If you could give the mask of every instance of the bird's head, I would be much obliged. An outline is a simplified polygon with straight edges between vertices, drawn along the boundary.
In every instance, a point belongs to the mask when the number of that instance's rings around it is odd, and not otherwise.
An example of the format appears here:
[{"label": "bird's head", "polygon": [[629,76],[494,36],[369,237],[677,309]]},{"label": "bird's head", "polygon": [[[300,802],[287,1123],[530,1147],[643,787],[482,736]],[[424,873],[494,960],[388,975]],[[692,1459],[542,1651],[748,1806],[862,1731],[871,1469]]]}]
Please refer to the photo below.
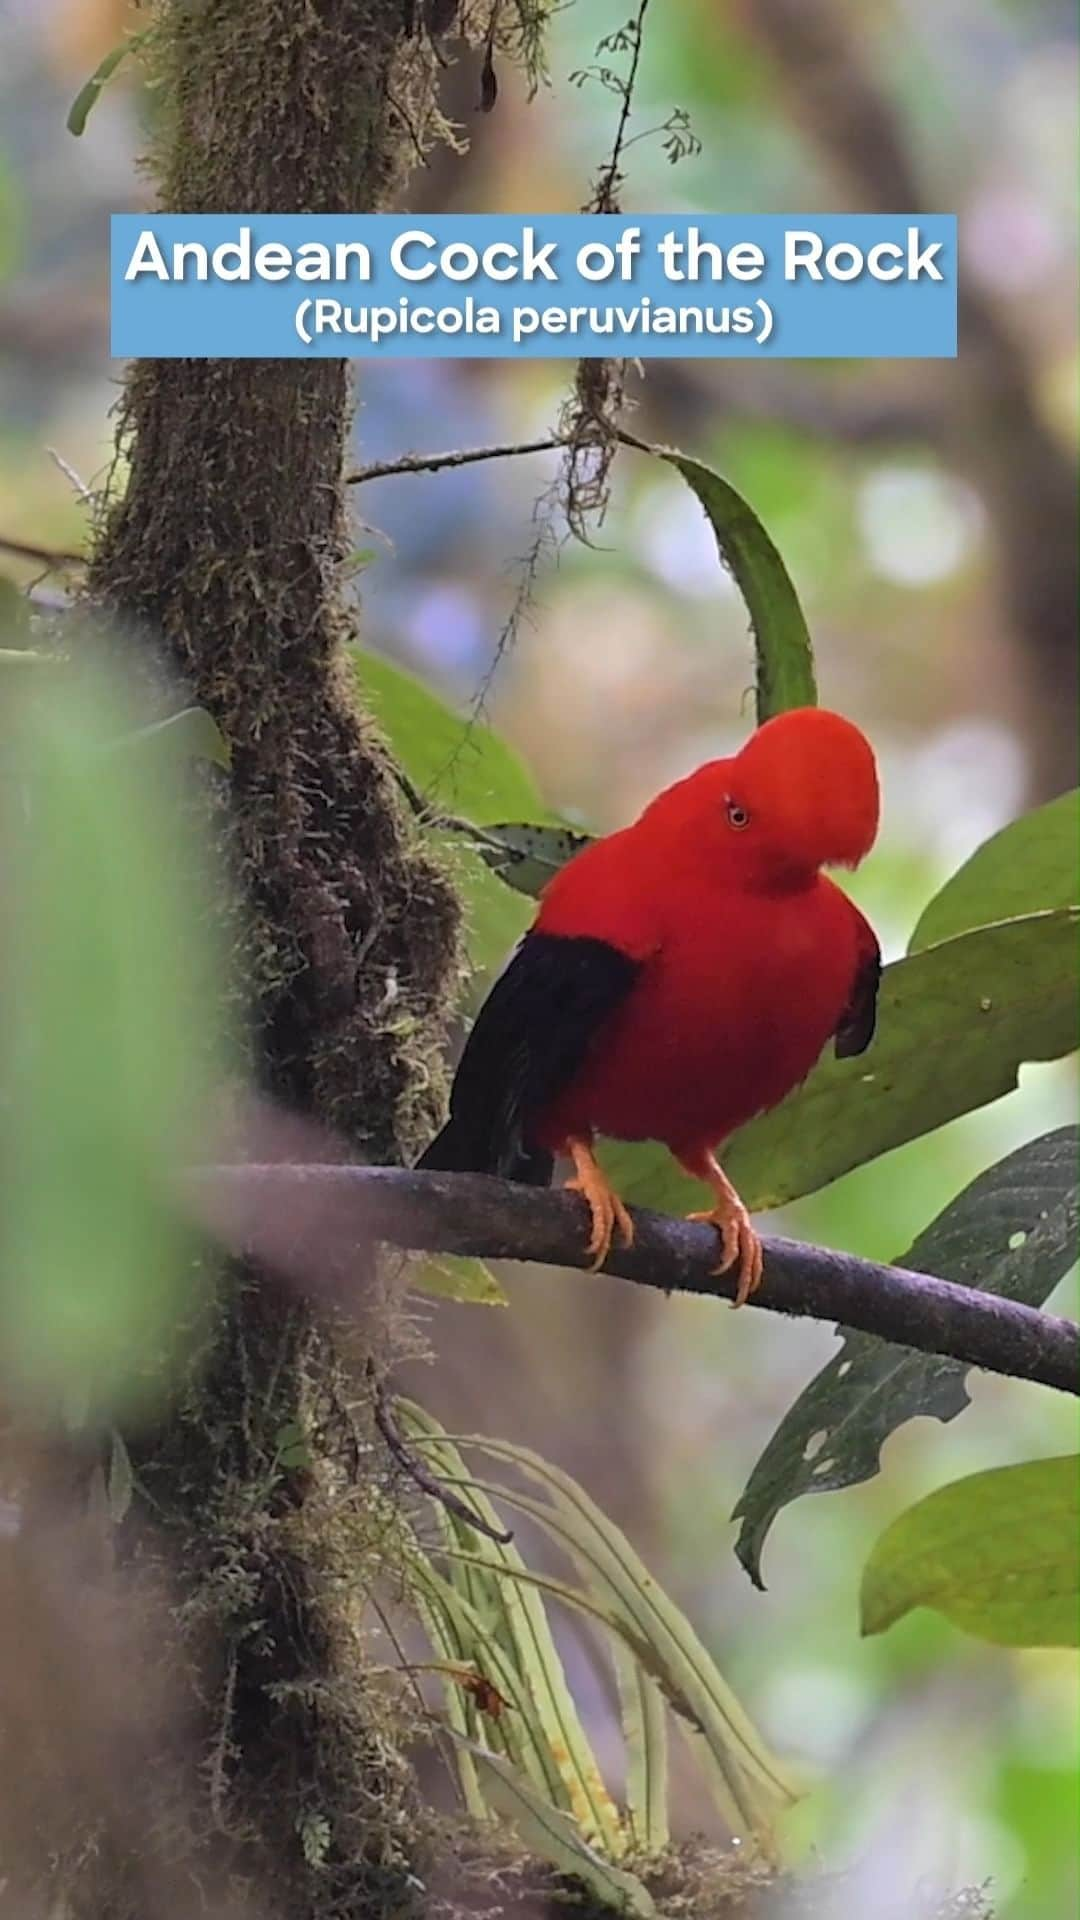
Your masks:
[{"label": "bird's head", "polygon": [[814,708],[788,710],[762,725],[734,757],[705,764],[655,804],[674,799],[687,827],[692,824],[706,855],[737,871],[749,886],[796,886],[809,880],[824,865],[857,866],[875,842],[879,818],[879,791],[875,754],[856,725],[834,712]]}]

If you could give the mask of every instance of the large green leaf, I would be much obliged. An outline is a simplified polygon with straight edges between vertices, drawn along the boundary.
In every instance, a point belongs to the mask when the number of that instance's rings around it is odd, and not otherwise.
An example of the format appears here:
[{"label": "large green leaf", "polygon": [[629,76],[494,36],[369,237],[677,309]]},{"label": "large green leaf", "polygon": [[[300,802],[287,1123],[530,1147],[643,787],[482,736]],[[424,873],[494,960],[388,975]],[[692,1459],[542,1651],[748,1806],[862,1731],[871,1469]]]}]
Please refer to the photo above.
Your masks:
[{"label": "large green leaf", "polygon": [[1080,1632],[1080,1457],[1068,1455],[978,1472],[937,1490],[901,1514],[878,1539],[864,1570],[861,1594],[861,1621],[864,1634],[880,1633],[915,1607],[929,1606],[967,1632],[1002,1646],[1076,1646]]},{"label": "large green leaf", "polygon": [[[752,1211],[772,1209],[829,1184],[844,1173],[1013,1090],[1023,1062],[1053,1060],[1074,1050],[1080,1038],[1077,992],[1077,931],[1080,909],[1066,908],[982,927],[897,962],[882,975],[877,1035],[866,1055],[838,1062],[830,1049],[805,1082],[776,1108],[740,1128],[723,1150],[724,1167]],[[602,1161],[628,1202],[675,1213],[701,1204],[702,1188],[687,1178],[662,1147],[604,1144]]]},{"label": "large green leaf", "polygon": [[700,500],[715,534],[721,557],[731,572],[746,604],[754,635],[756,663],[756,703],[758,724],[789,708],[817,705],[817,697],[811,640],[796,592],[780,554],[751,507],[734,488],[706,466],[673,450],[651,449],[678,470]]},{"label": "large green leaf", "polygon": [[[781,1509],[803,1495],[839,1489],[865,1481],[879,1471],[881,1450],[888,1436],[917,1415],[952,1421],[969,1403],[966,1362],[889,1344],[863,1332],[846,1332],[841,1349],[816,1376],[788,1411],[756,1464],[732,1517],[743,1520],[735,1551],[754,1583],[761,1587],[761,1556],[767,1534]],[[916,1240],[897,1264],[986,1292],[1039,1307],[1077,1259],[1079,1131],[1067,1126],[1022,1147],[977,1177]]]},{"label": "large green leaf", "polygon": [[1016,819],[983,843],[946,883],[924,910],[908,943],[912,953],[980,925],[1050,909],[1066,907],[1080,902],[1080,793],[1072,791]]},{"label": "large green leaf", "polygon": [[434,811],[460,814],[478,825],[518,818],[544,820],[545,811],[533,778],[513,750],[481,720],[459,715],[415,676],[380,655],[354,647],[351,658],[360,700],[378,721],[396,757],[415,789]]},{"label": "large green leaf", "polygon": [[81,1383],[104,1401],[151,1391],[161,1369],[143,1366],[146,1347],[162,1340],[191,1287],[190,1251],[177,1224],[175,1169],[203,1141],[213,1092],[223,1070],[215,1045],[220,985],[205,933],[210,916],[171,755],[146,756],[109,750],[133,723],[123,701],[106,679],[85,670],[57,677],[47,699],[25,698],[2,792],[5,884],[0,1042],[5,1100],[0,1115],[5,1196],[0,1227],[0,1331],[5,1365],[12,1378],[74,1393]]}]

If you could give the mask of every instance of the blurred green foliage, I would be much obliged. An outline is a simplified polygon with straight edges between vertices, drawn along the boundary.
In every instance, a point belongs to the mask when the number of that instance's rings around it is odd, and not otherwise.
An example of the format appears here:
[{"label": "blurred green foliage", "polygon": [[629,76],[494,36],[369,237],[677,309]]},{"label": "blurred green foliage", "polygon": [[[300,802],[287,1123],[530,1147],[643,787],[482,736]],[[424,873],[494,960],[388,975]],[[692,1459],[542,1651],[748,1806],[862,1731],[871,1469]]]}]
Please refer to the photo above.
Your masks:
[{"label": "blurred green foliage", "polygon": [[106,669],[43,667],[31,685],[14,689],[5,702],[0,824],[5,868],[4,991],[0,1001],[0,1139],[6,1181],[0,1240],[4,1370],[12,1392],[114,1412],[160,1390],[163,1358],[185,1309],[192,1265],[174,1187],[177,1171],[204,1138],[222,1072],[220,968],[213,950],[201,858],[180,800],[178,768],[168,728],[134,750],[131,703]]}]

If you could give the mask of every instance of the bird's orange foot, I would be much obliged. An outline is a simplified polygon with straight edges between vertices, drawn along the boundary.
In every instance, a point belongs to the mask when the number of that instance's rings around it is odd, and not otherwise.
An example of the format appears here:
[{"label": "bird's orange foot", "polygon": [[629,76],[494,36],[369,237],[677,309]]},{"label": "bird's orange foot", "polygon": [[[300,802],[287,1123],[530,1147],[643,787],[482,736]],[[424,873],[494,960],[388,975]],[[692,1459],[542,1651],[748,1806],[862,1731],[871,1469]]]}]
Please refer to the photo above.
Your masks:
[{"label": "bird's orange foot", "polygon": [[630,1247],[634,1239],[634,1226],[627,1210],[596,1161],[589,1142],[581,1139],[570,1139],[566,1145],[575,1169],[574,1176],[565,1183],[566,1191],[581,1193],[589,1209],[591,1225],[587,1248],[593,1269],[601,1267],[608,1256],[616,1231],[623,1246]]},{"label": "bird's orange foot", "polygon": [[748,1210],[735,1191],[717,1193],[717,1203],[711,1210],[689,1213],[688,1220],[705,1222],[716,1226],[721,1238],[721,1260],[713,1272],[724,1273],[737,1264],[738,1278],[733,1307],[741,1307],[760,1286],[763,1268],[763,1257],[761,1241],[752,1224]]}]

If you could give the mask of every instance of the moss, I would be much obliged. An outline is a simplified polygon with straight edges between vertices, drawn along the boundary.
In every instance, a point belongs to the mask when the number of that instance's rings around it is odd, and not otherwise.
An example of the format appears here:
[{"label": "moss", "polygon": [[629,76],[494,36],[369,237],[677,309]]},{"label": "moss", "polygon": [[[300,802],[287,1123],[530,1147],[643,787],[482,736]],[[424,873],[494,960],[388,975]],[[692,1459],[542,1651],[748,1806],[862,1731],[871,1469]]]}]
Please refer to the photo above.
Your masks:
[{"label": "moss", "polygon": [[[342,651],[354,634],[342,579],[348,543],[342,472],[353,397],[344,362],[167,362],[137,363],[121,398],[118,429],[129,472],[102,504],[88,596],[215,716],[233,751],[226,805],[217,822],[240,908],[228,916],[237,986],[253,1026],[252,1054],[265,1087],[378,1161],[408,1158],[433,1126],[445,1094],[437,1068],[445,1012],[459,975],[458,900],[404,812],[383,743],[355,705]],[[116,1536],[127,1606],[145,1621],[153,1652],[176,1684],[176,1726],[130,1784],[136,1825],[89,1805],[39,1821],[40,1870],[74,1920],[145,1914],[150,1864],[166,1860],[179,1911],[199,1911],[206,1888],[228,1887],[286,1917],[363,1920],[411,1914],[419,1901],[421,1840],[400,1750],[403,1717],[368,1685],[355,1596],[385,1553],[385,1503],[367,1400],[341,1357],[356,1335],[281,1294],[267,1277],[236,1267],[225,1276],[172,1405],[154,1429],[126,1435],[137,1495]],[[165,209],[346,211],[378,208],[397,184],[417,144],[435,130],[433,50],[427,36],[406,34],[400,0],[160,0],[148,44],[161,103],[153,168]],[[368,1327],[382,1363],[395,1338],[391,1310]],[[304,1434],[303,1465],[283,1461],[282,1434]]]}]

